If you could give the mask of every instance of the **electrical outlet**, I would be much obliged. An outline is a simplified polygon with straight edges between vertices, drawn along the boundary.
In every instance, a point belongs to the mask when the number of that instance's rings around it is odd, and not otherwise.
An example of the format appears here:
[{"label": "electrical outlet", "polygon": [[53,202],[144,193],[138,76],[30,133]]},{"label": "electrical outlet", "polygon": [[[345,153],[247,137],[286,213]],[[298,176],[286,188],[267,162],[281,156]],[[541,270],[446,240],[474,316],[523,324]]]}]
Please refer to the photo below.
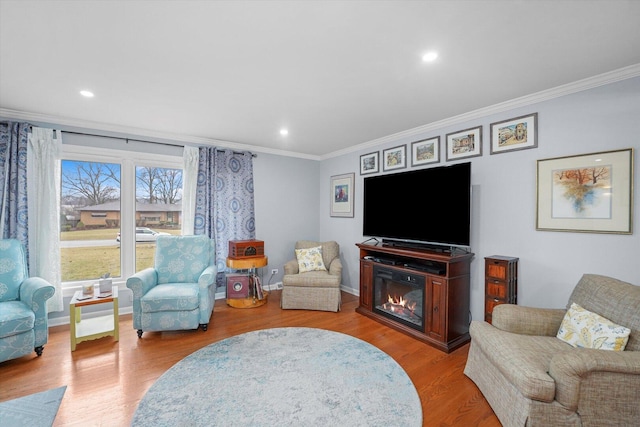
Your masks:
[{"label": "electrical outlet", "polygon": [[272,269],[271,272],[272,275],[274,275],[278,274],[278,269]]}]

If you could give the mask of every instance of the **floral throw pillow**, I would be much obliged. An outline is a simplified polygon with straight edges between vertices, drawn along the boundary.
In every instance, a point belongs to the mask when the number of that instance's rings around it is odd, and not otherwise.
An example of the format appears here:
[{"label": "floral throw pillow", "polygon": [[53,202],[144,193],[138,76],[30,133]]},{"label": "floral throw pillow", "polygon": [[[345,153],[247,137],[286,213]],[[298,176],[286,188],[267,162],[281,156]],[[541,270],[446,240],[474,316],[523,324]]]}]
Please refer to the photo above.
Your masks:
[{"label": "floral throw pillow", "polygon": [[321,246],[305,249],[296,249],[295,251],[300,273],[311,271],[326,270],[322,257],[322,250]]},{"label": "floral throw pillow", "polygon": [[630,333],[630,329],[616,324],[605,318],[597,314],[587,310],[575,303],[573,303],[567,312],[557,333],[557,338],[561,339],[574,347],[598,349],[617,351],[623,351],[628,341]]}]

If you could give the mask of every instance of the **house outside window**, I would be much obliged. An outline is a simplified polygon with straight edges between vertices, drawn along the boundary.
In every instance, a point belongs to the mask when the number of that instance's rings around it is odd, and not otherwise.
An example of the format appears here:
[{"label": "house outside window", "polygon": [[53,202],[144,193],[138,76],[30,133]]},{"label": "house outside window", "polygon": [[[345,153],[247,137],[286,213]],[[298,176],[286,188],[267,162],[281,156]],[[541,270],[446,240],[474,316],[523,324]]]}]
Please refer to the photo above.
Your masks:
[{"label": "house outside window", "polygon": [[[140,227],[148,228],[156,233],[181,234],[182,155],[170,156],[77,145],[63,145],[61,211],[61,270],[63,287],[75,289],[84,283],[97,281],[100,276],[109,273],[116,283],[125,281],[130,275],[153,264],[153,256],[155,252],[155,239],[137,238],[140,234]],[[164,192],[153,192],[157,187],[162,187]]]}]

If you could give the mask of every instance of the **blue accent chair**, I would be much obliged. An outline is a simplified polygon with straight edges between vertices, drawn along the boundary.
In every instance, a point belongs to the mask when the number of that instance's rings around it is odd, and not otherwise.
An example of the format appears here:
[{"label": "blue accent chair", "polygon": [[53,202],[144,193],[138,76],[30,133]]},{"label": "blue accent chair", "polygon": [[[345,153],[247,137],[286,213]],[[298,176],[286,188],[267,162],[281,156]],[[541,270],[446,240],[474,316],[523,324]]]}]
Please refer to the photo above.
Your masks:
[{"label": "blue accent chair", "polygon": [[37,356],[41,356],[48,339],[48,322],[46,301],[54,295],[55,289],[51,284],[39,277],[28,277],[25,249],[21,242],[15,239],[1,239],[0,244],[0,362],[21,357],[35,351]]},{"label": "blue accent chair", "polygon": [[133,292],[133,325],[140,339],[144,331],[163,331],[196,329],[200,327],[206,332],[212,314],[215,297],[217,268],[215,261],[215,242],[205,235],[196,236],[159,236],[156,241],[156,249],[154,267],[150,267],[135,274],[128,279],[126,285]]}]

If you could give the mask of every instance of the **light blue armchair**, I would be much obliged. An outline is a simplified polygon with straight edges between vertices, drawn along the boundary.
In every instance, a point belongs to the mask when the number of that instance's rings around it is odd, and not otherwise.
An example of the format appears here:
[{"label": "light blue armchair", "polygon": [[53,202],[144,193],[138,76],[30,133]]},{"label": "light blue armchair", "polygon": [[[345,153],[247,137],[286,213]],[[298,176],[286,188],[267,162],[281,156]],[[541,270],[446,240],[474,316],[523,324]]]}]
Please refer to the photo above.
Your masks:
[{"label": "light blue armchair", "polygon": [[15,239],[1,239],[0,244],[0,362],[21,357],[35,351],[37,356],[41,356],[48,339],[48,323],[46,301],[54,295],[55,290],[53,286],[43,279],[38,277],[28,277],[25,251],[21,242]]},{"label": "light blue armchair", "polygon": [[159,236],[156,241],[156,249],[154,266],[138,272],[127,280],[126,286],[133,291],[133,325],[140,339],[144,331],[160,331],[198,329],[200,327],[206,332],[211,317],[215,300],[215,285],[217,270],[215,259],[215,242],[203,234],[196,236]]}]

